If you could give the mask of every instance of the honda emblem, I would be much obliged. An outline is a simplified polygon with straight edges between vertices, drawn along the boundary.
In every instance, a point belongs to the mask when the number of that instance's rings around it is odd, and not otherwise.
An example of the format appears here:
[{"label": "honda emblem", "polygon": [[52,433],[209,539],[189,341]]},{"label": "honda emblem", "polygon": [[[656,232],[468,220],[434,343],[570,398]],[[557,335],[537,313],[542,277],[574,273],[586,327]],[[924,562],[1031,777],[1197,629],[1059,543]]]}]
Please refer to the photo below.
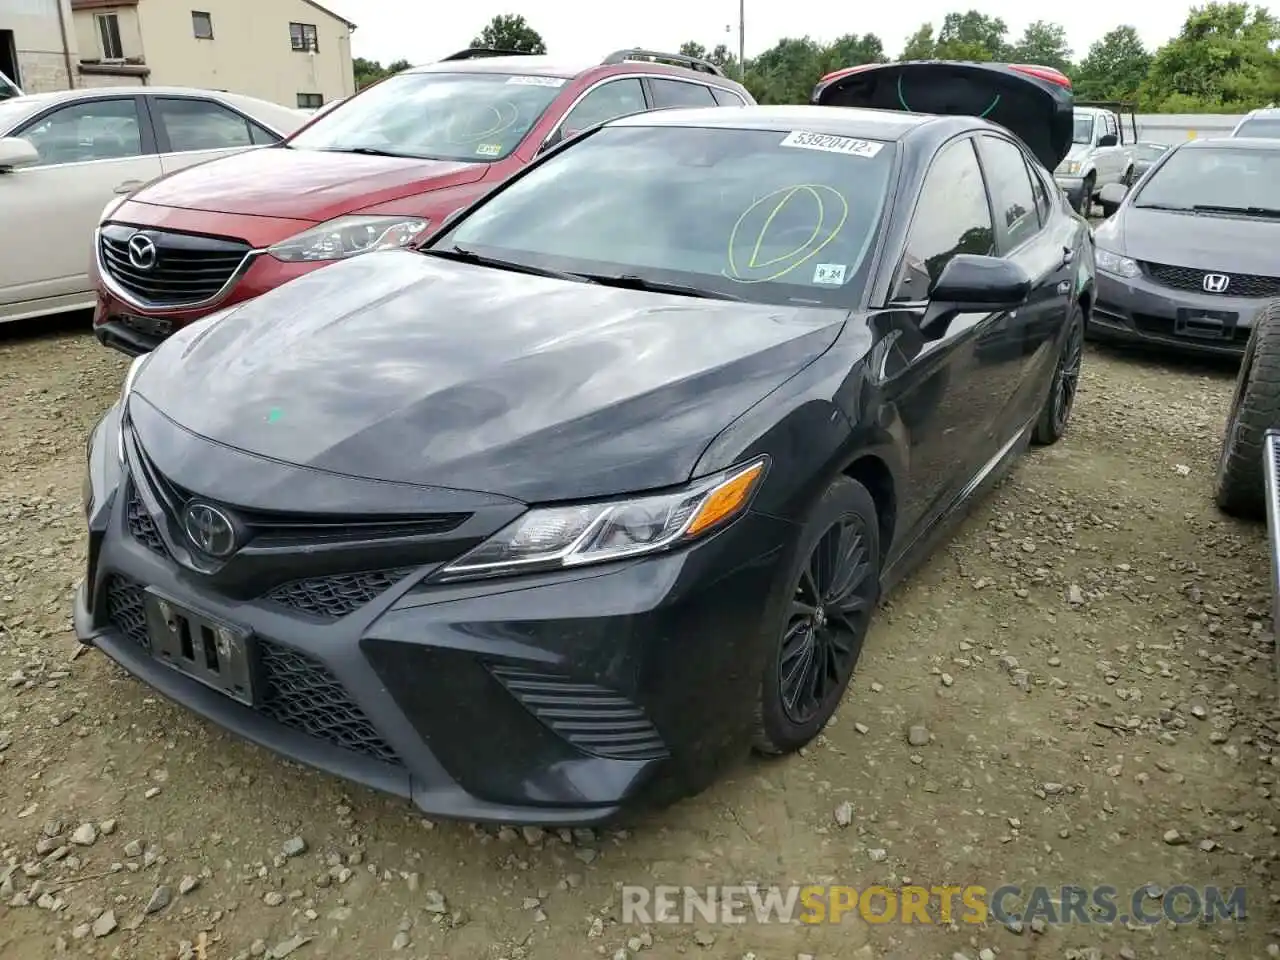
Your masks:
[{"label": "honda emblem", "polygon": [[1203,278],[1203,289],[1207,292],[1217,294],[1225,293],[1229,287],[1230,279],[1227,275],[1212,273],[1206,273]]}]

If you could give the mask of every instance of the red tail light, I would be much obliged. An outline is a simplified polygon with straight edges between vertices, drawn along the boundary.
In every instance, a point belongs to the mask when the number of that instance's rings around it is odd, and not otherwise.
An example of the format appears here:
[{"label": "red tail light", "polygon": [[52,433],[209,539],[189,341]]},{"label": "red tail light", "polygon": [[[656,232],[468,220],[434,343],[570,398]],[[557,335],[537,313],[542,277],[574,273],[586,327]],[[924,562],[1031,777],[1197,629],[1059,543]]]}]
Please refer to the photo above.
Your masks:
[{"label": "red tail light", "polygon": [[867,63],[837,70],[826,75],[820,79],[819,84],[824,84],[833,80],[842,78],[849,75],[875,67],[885,66],[884,64],[874,63]]},{"label": "red tail light", "polygon": [[1072,85],[1070,79],[1060,71],[1050,67],[1024,64],[1010,64],[1009,68],[1014,71],[1043,80],[1070,89]]}]

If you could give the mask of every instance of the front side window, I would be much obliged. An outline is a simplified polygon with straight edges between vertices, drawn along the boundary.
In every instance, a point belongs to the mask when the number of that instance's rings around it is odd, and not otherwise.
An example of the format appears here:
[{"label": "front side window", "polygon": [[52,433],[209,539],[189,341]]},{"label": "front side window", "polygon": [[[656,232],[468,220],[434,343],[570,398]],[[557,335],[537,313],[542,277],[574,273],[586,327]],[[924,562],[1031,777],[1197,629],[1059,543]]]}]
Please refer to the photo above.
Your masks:
[{"label": "front side window", "polygon": [[1280,216],[1280,150],[1256,149],[1226,146],[1183,148],[1171,156],[1145,179],[1133,201],[1135,207],[1261,215],[1271,217]]},{"label": "front side window", "polygon": [[924,301],[947,263],[958,254],[993,255],[995,251],[993,227],[985,186],[972,141],[965,139],[948,144],[935,158],[924,180],[907,239],[906,250],[893,298],[897,301],[914,302]]},{"label": "front side window", "polygon": [[497,161],[513,152],[567,81],[562,78],[484,73],[408,73],[391,76],[345,104],[342,109],[322,114],[316,121],[287,142],[290,148],[339,152],[364,152],[425,159],[485,162]]},{"label": "front side window", "polygon": [[54,111],[19,130],[16,135],[29,141],[39,153],[38,165],[43,166],[135,157],[142,155],[141,128],[135,100],[131,97],[73,104]]},{"label": "front side window", "polygon": [[896,156],[893,144],[797,132],[667,126],[602,127],[501,190],[431,244],[431,249],[472,251],[510,263],[583,275],[685,286],[696,292],[768,303],[853,306],[865,282]]},{"label": "front side window", "polygon": [[1280,118],[1259,118],[1246,119],[1233,134],[1237,137],[1272,138],[1280,138]]},{"label": "front side window", "polygon": [[1076,113],[1073,118],[1073,143],[1082,144],[1091,144],[1093,140],[1093,134],[1095,122],[1093,115]]},{"label": "front side window", "polygon": [[646,104],[640,79],[635,78],[624,78],[604,83],[587,93],[562,121],[560,130],[565,137],[571,136],[588,128],[618,117],[644,111]]}]

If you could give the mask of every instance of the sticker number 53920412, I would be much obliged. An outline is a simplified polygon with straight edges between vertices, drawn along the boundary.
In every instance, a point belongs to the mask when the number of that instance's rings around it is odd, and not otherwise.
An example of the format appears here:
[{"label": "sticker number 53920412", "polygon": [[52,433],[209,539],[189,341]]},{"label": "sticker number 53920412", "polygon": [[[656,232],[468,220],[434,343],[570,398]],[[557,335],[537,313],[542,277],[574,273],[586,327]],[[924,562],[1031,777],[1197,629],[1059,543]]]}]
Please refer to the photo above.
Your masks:
[{"label": "sticker number 53920412", "polygon": [[781,142],[779,146],[816,150],[850,155],[865,158],[875,157],[883,147],[883,143],[852,138],[801,131],[791,131]]}]

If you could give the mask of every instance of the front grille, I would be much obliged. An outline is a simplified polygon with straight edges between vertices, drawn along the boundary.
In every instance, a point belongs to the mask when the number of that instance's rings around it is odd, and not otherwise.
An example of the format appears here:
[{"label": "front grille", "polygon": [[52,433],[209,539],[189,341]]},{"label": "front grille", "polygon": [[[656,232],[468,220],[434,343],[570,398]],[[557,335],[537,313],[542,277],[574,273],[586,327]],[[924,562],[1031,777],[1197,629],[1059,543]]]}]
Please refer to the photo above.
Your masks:
[{"label": "front grille", "polygon": [[132,483],[129,483],[126,510],[126,520],[128,529],[133,538],[158,554],[165,555],[167,551],[160,533],[155,523],[146,510]]},{"label": "front grille", "polygon": [[323,619],[339,619],[372,600],[411,573],[414,567],[388,570],[334,575],[296,580],[280,585],[267,594],[266,599],[282,606]]},{"label": "front grille", "polygon": [[1204,278],[1209,273],[1228,277],[1228,286],[1219,295],[1252,298],[1267,298],[1280,296],[1280,277],[1246,274],[1229,274],[1171,265],[1144,262],[1140,265],[1148,277],[1157,283],[1175,289],[1205,293]]},{"label": "front grille", "polygon": [[[190,306],[212,299],[229,281],[252,250],[250,245],[240,240],[208,237],[112,224],[102,228],[100,242],[101,263],[110,277],[126,291],[148,305],[166,307]],[[145,236],[154,250],[154,257],[131,258],[130,241],[137,235]]]},{"label": "front grille", "polygon": [[632,760],[656,759],[667,756],[667,751],[657,731],[639,707],[617,693],[594,684],[579,682],[563,676],[511,666],[494,664],[489,666],[490,671],[521,704],[561,737],[585,752],[606,758]]},{"label": "front grille", "polygon": [[[258,636],[255,641],[258,658],[257,680],[259,687],[258,712],[280,724],[342,748],[387,763],[400,765],[401,761],[338,681],[322,663],[307,655]],[[150,647],[146,623],[143,586],[122,576],[110,575],[106,583],[104,600],[109,625],[128,640],[145,649]]]}]

